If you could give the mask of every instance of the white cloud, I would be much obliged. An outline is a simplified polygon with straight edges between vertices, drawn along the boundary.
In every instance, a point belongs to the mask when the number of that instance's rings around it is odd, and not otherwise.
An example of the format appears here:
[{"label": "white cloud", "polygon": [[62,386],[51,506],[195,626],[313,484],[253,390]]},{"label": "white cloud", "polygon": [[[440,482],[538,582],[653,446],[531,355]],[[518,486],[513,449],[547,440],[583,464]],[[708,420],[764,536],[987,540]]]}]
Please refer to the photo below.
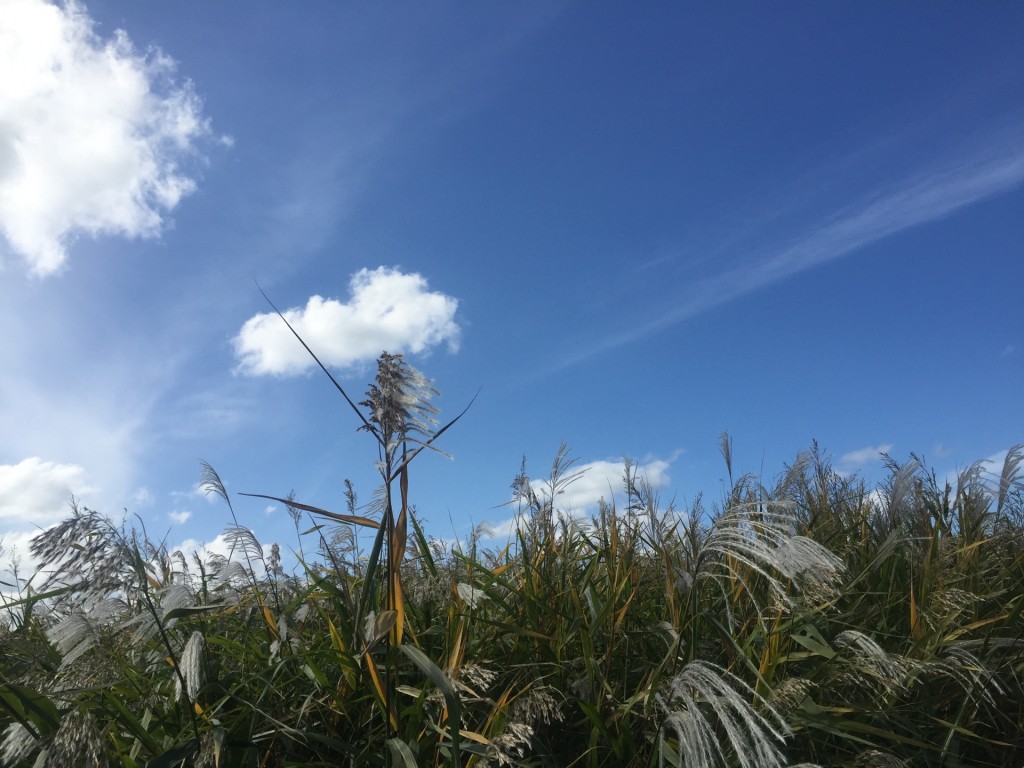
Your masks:
[{"label": "white cloud", "polygon": [[[15,599],[19,597],[18,592],[38,571],[39,563],[32,553],[30,547],[32,539],[39,534],[40,529],[24,531],[7,531],[0,534],[0,581],[4,582],[1,594],[10,599]],[[16,585],[16,589],[8,592],[7,587]]]},{"label": "white cloud", "polygon": [[212,493],[208,493],[203,487],[201,482],[197,481],[188,491],[171,491],[170,496],[182,503],[187,503],[194,500],[201,499],[211,504],[218,500],[218,496]]},{"label": "white cloud", "polygon": [[518,514],[497,524],[488,524],[486,530],[486,535],[482,537],[486,540],[492,540],[499,541],[509,539],[517,529],[519,518]]},{"label": "white cloud", "polygon": [[192,516],[192,511],[173,511],[168,514],[169,519],[173,522],[180,525],[186,523]]},{"label": "white cloud", "polygon": [[17,558],[19,575],[23,579],[32,576],[38,565],[29,548],[30,541],[43,530],[62,520],[69,514],[71,497],[82,498],[96,492],[83,467],[75,464],[60,464],[43,460],[37,457],[30,457],[16,464],[0,464],[0,580],[9,582],[13,579],[12,560]]},{"label": "white cloud", "polygon": [[[620,511],[626,502],[623,491],[624,465],[623,460],[597,460],[574,468],[584,473],[555,498],[555,509],[575,517],[596,512],[598,502],[603,498],[610,503],[614,500]],[[646,479],[652,489],[656,490],[666,487],[670,480],[668,473],[671,461],[656,459],[632,467],[638,478]],[[535,480],[530,483],[538,494],[549,494],[548,482],[541,480]]]},{"label": "white cloud", "polygon": [[[578,519],[584,519],[597,513],[598,501],[614,502],[620,514],[624,509],[627,502],[623,491],[624,461],[620,460],[599,460],[580,465],[574,465],[568,475],[582,473],[578,478],[563,489],[553,501],[556,512]],[[666,459],[652,459],[632,466],[638,480],[644,478],[654,492],[667,487],[670,482],[669,469],[676,456]],[[485,539],[492,540],[506,539],[516,530],[518,515],[498,523],[485,525],[486,532]],[[530,481],[534,492],[542,499],[550,497],[551,491],[548,480],[535,479]]]},{"label": "white cloud", "polygon": [[140,55],[121,29],[105,42],[95,34],[85,8],[72,0],[61,6],[42,0],[0,0],[0,232],[38,277],[55,273],[66,261],[68,244],[76,234],[154,237],[160,233],[164,212],[172,210],[196,185],[179,167],[180,161],[194,151],[194,142],[210,132],[191,84],[174,81],[174,62],[157,49]]},{"label": "white cloud", "polygon": [[[187,556],[197,553],[204,560],[211,555],[218,555],[227,558],[232,551],[231,545],[226,539],[223,533],[217,535],[212,541],[205,542],[192,538],[186,539],[176,546],[170,548],[170,552],[180,551]],[[236,548],[235,553],[235,559],[243,558]]]},{"label": "white cloud", "polygon": [[875,446],[869,446],[843,454],[839,460],[839,466],[852,470],[860,469],[866,465],[879,460],[882,454],[890,454],[893,448],[893,444],[886,443]]},{"label": "white cloud", "polygon": [[[206,542],[193,538],[186,539],[179,544],[170,548],[170,552],[181,551],[190,561],[193,554],[198,554],[201,559],[205,561],[212,555],[226,558],[234,562],[246,564],[246,555],[239,546],[232,547],[231,539],[227,534],[221,533],[211,540]],[[286,567],[291,567],[295,562],[285,546],[279,550]],[[269,542],[259,542],[265,557],[269,557],[273,544]],[[262,569],[257,559],[253,558],[253,566],[262,574]]]},{"label": "white cloud", "polygon": [[[404,273],[396,269],[381,267],[374,270],[361,269],[350,279],[348,303],[312,295],[305,308],[288,309],[282,313],[326,366],[347,367],[374,360],[384,351],[421,353],[445,342],[452,353],[458,350],[460,329],[455,319],[458,300],[442,293],[428,290],[427,280],[418,273]],[[270,374],[293,375],[311,368],[315,363],[276,314],[266,313],[249,318],[233,341],[240,371],[252,375]]]},{"label": "white cloud", "polygon": [[132,501],[139,506],[149,506],[153,504],[155,500],[151,491],[146,486],[140,486],[132,493]]},{"label": "white cloud", "polygon": [[0,465],[0,520],[15,521],[25,526],[31,525],[44,526],[62,519],[68,512],[70,498],[88,495],[96,490],[89,484],[84,468],[74,464],[59,464],[32,457],[13,465]]}]

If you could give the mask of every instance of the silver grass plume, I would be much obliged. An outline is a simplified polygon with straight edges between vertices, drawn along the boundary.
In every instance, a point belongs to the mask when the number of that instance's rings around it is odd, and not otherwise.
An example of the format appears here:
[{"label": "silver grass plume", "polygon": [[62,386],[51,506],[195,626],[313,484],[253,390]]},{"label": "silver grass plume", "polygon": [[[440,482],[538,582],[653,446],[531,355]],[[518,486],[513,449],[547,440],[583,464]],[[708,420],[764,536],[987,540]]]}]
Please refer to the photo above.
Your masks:
[{"label": "silver grass plume", "polygon": [[1020,474],[1020,468],[1024,458],[1024,444],[1018,444],[1011,447],[1005,458],[999,480],[996,511],[997,515],[1002,514],[1008,496],[1013,490],[1024,488],[1024,479]]},{"label": "silver grass plume", "polygon": [[208,558],[214,591],[221,592],[228,592],[229,595],[239,588],[248,586],[251,582],[251,574],[245,565],[235,560],[229,560],[223,556],[214,554]]},{"label": "silver grass plume", "polygon": [[778,684],[769,695],[768,700],[772,707],[785,716],[797,710],[812,692],[818,687],[816,683],[806,678],[794,677],[788,677]]},{"label": "silver grass plume", "polygon": [[501,734],[491,740],[486,757],[481,766],[517,766],[522,765],[526,756],[530,753],[536,728],[540,724],[547,725],[562,721],[564,717],[559,703],[546,686],[531,689],[526,693],[516,698],[507,708],[507,722]]},{"label": "silver grass plume", "polygon": [[979,460],[975,462],[957,474],[956,502],[958,506],[964,503],[967,498],[976,494],[979,490],[985,492],[983,477],[983,472],[984,462]]},{"label": "silver grass plume", "polygon": [[921,612],[922,619],[932,628],[937,628],[950,623],[958,619],[981,601],[981,597],[973,593],[953,587],[947,587],[932,591],[929,595],[926,603]]},{"label": "silver grass plume", "polygon": [[148,611],[141,611],[124,622],[120,627],[126,629],[134,627],[133,640],[139,644],[143,644],[154,638],[158,634],[161,622],[168,629],[176,623],[176,619],[167,620],[167,615],[172,611],[180,608],[191,607],[195,604],[195,595],[189,586],[179,583],[173,583],[165,586],[156,591],[155,596],[159,609],[159,617]]},{"label": "silver grass plume", "polygon": [[[184,692],[187,696],[188,703],[194,703],[205,679],[204,666],[204,656],[205,640],[203,634],[198,631],[194,631],[187,642],[179,658],[179,665],[180,677],[175,675],[175,700],[180,700]],[[184,679],[185,685],[184,691],[182,687],[182,678]]]},{"label": "silver grass plume", "polygon": [[54,586],[70,585],[75,587],[75,593],[93,599],[108,593],[128,588],[137,577],[135,550],[125,533],[106,517],[91,509],[79,506],[73,497],[71,503],[71,516],[56,525],[36,535],[28,545],[33,557],[50,568],[50,577],[39,587],[42,592]]},{"label": "silver grass plume", "polygon": [[904,658],[887,653],[871,636],[857,630],[845,630],[834,638],[832,646],[842,651],[843,660],[847,662],[847,680],[857,686],[867,685],[878,690],[882,693],[898,693],[906,687],[906,677],[910,667]]},{"label": "silver grass plume", "polygon": [[466,583],[460,582],[456,584],[456,592],[461,602],[468,606],[471,609],[475,608],[487,598],[485,591]]},{"label": "silver grass plume", "polygon": [[967,699],[976,704],[984,703],[992,707],[996,706],[995,695],[1003,693],[1003,688],[996,679],[996,675],[976,656],[967,649],[963,644],[949,647],[944,658],[924,664],[922,668],[925,673],[950,679],[960,687]]},{"label": "silver grass plume", "polygon": [[909,513],[914,507],[914,503],[917,487],[917,473],[923,466],[915,457],[900,466],[888,456],[884,454],[885,462],[892,474],[885,490],[887,496],[884,507],[884,518],[887,532],[895,531],[908,523],[913,518]]},{"label": "silver grass plume", "polygon": [[67,668],[101,642],[99,631],[84,613],[75,611],[64,618],[46,631],[47,638],[55,646],[62,658],[61,669]]},{"label": "silver grass plume", "polygon": [[500,735],[491,740],[486,757],[480,762],[481,768],[492,768],[496,766],[507,766],[511,767],[520,766],[530,750],[534,734],[533,727],[525,723],[513,722],[508,724]]},{"label": "silver grass plume", "polygon": [[199,489],[208,495],[217,495],[230,505],[230,498],[223,482],[216,470],[207,461],[200,461],[200,468],[201,466]]},{"label": "silver grass plume", "polygon": [[780,576],[798,587],[817,584],[828,584],[838,581],[845,569],[843,561],[823,546],[809,538],[794,534],[794,505],[787,501],[768,501],[753,503],[735,504],[716,520],[703,544],[697,569],[697,578],[706,577],[719,578],[722,574],[718,569],[730,558],[743,564],[762,576],[776,598],[787,605],[791,603],[790,588],[780,580]]},{"label": "silver grass plume", "polygon": [[204,733],[201,739],[199,753],[196,759],[195,768],[219,768],[221,755],[226,734],[225,729],[218,727]]},{"label": "silver grass plume", "polygon": [[907,768],[907,762],[898,758],[890,753],[875,749],[870,749],[858,753],[851,764],[855,768]]},{"label": "silver grass plume", "polygon": [[2,742],[0,742],[0,761],[6,766],[13,766],[17,765],[30,755],[37,743],[35,738],[27,728],[19,722],[12,722],[5,728]]},{"label": "silver grass plume", "polygon": [[60,724],[45,752],[44,768],[63,768],[70,765],[83,765],[99,767],[107,764],[102,755],[103,739],[92,716],[78,709],[74,708],[64,714]]},{"label": "silver grass plume", "polygon": [[225,543],[230,544],[229,559],[237,549],[246,555],[246,557],[255,559],[263,557],[263,548],[252,531],[244,526],[231,526],[226,529],[223,535]]},{"label": "silver grass plume", "polygon": [[[667,712],[663,727],[676,735],[680,763],[688,768],[715,768],[735,762],[743,768],[783,768],[785,760],[778,746],[791,731],[779,713],[740,678],[726,670],[708,662],[696,660],[687,664],[669,685],[669,701],[662,703]],[[754,701],[763,712],[756,711],[750,701]],[[708,709],[715,716],[709,718]]]},{"label": "silver grass plume", "polygon": [[369,409],[368,423],[358,428],[368,431],[373,424],[379,435],[386,453],[393,456],[401,442],[408,440],[422,446],[432,434],[437,422],[435,416],[438,410],[430,401],[440,393],[422,373],[406,362],[402,355],[383,352],[377,361],[378,371],[373,384],[367,389],[367,399],[359,404]]},{"label": "silver grass plume", "polygon": [[471,663],[463,663],[455,672],[453,678],[459,687],[468,689],[472,695],[479,696],[487,691],[495,680],[499,677],[499,672]]}]

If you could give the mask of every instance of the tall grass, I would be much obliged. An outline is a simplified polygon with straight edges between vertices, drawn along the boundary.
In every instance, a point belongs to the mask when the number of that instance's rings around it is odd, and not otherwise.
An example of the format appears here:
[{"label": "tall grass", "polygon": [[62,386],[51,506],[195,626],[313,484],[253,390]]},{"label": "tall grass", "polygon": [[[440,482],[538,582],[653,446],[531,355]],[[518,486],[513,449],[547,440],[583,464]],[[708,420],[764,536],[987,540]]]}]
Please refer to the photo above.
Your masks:
[{"label": "tall grass", "polygon": [[[296,521],[297,574],[283,570],[278,544],[267,551],[238,515],[225,485],[212,467],[203,466],[202,485],[227,503],[232,557],[184,553],[76,504],[65,522],[36,536],[31,550],[44,569],[16,585],[0,636],[0,763],[9,766],[658,766],[1011,766],[1024,764],[1024,487],[1020,474],[1024,448],[1014,447],[995,476],[975,464],[945,484],[917,459],[889,463],[889,477],[875,492],[834,470],[817,447],[799,457],[771,484],[749,475],[732,480],[731,442],[722,440],[731,485],[716,505],[665,506],[628,461],[622,479],[624,507],[604,503],[590,521],[565,515],[559,501],[579,473],[567,449],[558,453],[544,482],[531,481],[522,467],[511,485],[518,524],[509,540],[487,547],[481,531],[454,548],[426,535],[412,505],[412,461],[454,423],[435,429],[434,388],[400,356],[384,354],[364,399],[357,404],[335,383],[373,443],[382,485],[364,508],[349,484],[344,513],[323,510],[283,495],[257,494],[285,503]],[[367,550],[355,547],[354,527],[372,532]]]}]

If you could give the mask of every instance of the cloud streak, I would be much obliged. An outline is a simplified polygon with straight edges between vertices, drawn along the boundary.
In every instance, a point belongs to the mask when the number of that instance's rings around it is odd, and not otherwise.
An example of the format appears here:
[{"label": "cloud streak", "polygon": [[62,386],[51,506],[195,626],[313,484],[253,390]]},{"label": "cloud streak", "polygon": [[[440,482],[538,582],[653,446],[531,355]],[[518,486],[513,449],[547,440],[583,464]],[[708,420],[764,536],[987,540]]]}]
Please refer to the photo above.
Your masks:
[{"label": "cloud streak", "polygon": [[565,357],[554,369],[566,368],[711,310],[797,274],[841,258],[877,241],[914,227],[939,220],[965,207],[1011,190],[1024,182],[1024,143],[1015,139],[998,151],[979,152],[906,179],[871,198],[837,212],[811,231],[759,257],[748,258],[739,265],[698,281],[680,295],[676,307],[647,324],[608,336],[595,345]]}]

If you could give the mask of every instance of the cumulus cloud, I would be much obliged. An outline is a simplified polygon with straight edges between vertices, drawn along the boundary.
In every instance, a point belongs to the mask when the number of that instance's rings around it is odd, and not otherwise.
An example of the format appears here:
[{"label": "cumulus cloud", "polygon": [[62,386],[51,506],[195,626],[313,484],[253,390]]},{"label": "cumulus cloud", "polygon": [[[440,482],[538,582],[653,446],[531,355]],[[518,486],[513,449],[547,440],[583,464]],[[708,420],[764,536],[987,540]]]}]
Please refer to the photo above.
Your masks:
[{"label": "cumulus cloud", "polygon": [[[312,295],[304,308],[291,308],[282,313],[326,365],[343,368],[375,360],[382,351],[421,353],[445,342],[452,353],[458,350],[461,330],[455,319],[458,300],[442,293],[428,290],[427,280],[419,273],[404,273],[396,269],[381,267],[373,270],[363,268],[350,278],[348,303]],[[275,313],[265,313],[249,318],[233,341],[240,371],[252,375],[295,375],[316,365]]]},{"label": "cumulus cloud", "polygon": [[44,526],[62,519],[68,512],[70,498],[88,495],[96,490],[89,484],[84,468],[74,464],[59,464],[32,457],[13,465],[0,465],[0,520],[22,525]]},{"label": "cumulus cloud", "polygon": [[212,555],[223,557],[232,557],[238,560],[244,560],[243,554],[237,549],[233,549],[224,533],[217,535],[214,539],[208,542],[193,538],[188,538],[179,544],[169,549],[173,552],[180,551],[187,556],[197,554],[204,560]]},{"label": "cumulus cloud", "polygon": [[[557,513],[578,519],[596,514],[600,500],[615,504],[619,511],[623,510],[626,502],[623,487],[625,467],[624,460],[599,460],[580,465],[574,465],[569,474],[581,473],[576,480],[564,487],[554,500],[554,507]],[[646,480],[651,489],[655,491],[666,488],[670,483],[669,469],[676,456],[667,459],[653,459],[634,465],[631,470],[638,479]],[[487,524],[483,529],[485,539],[504,539],[516,530],[518,517],[514,517],[496,524]],[[546,479],[535,479],[529,484],[540,499],[550,498],[551,489]]]},{"label": "cumulus cloud", "polygon": [[185,524],[192,516],[192,511],[173,511],[168,514],[169,519],[176,524]]},{"label": "cumulus cloud", "polygon": [[[194,538],[187,538],[179,544],[170,548],[171,552],[180,551],[190,562],[193,555],[198,555],[201,560],[205,561],[212,557],[222,557],[239,564],[246,564],[246,557],[244,552],[237,544],[233,544],[231,535],[227,533],[221,533],[211,540],[205,541]],[[285,568],[292,568],[296,563],[294,556],[286,547],[281,547],[279,553]],[[272,542],[260,542],[259,545],[262,549],[265,556],[269,557],[273,546]],[[259,559],[253,559],[252,563],[261,577],[264,572]]]},{"label": "cumulus cloud", "polygon": [[0,230],[12,250],[22,256],[36,276],[51,275],[65,264],[68,245],[76,234],[152,237],[160,233],[166,213],[195,188],[195,182],[180,169],[181,160],[195,152],[195,142],[210,132],[191,84],[174,79],[175,62],[155,48],[141,55],[121,29],[108,40],[99,39],[83,6],[71,0],[60,6],[44,0],[0,0]]},{"label": "cumulus cloud", "polygon": [[136,505],[143,506],[151,506],[155,500],[151,491],[146,486],[140,486],[132,493],[132,500]]},{"label": "cumulus cloud", "polygon": [[[614,500],[620,509],[625,499],[622,492],[625,467],[623,460],[597,460],[577,467],[583,474],[563,491],[555,500],[555,509],[576,516],[596,511],[598,503],[602,498],[610,503]],[[668,472],[671,460],[654,459],[634,466],[631,471],[635,471],[638,478],[644,478],[653,490],[657,490],[666,487],[670,480]],[[548,483],[542,480],[534,480],[531,484],[538,494],[549,494]]]}]

